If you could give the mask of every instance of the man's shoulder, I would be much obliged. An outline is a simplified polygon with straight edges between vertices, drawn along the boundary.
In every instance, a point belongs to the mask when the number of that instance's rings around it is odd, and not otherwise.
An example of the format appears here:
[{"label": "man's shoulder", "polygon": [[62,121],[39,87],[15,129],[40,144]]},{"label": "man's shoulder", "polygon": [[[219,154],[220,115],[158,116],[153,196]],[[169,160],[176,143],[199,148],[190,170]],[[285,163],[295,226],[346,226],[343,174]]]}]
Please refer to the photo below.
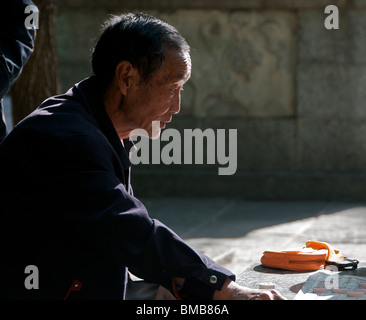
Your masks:
[{"label": "man's shoulder", "polygon": [[[7,145],[12,148],[18,145],[31,145],[35,148],[42,148],[56,153],[58,148],[59,152],[73,150],[76,152],[93,151],[113,153],[113,148],[108,138],[105,134],[106,128],[110,130],[108,126],[112,126],[104,109],[104,105],[102,99],[97,99],[97,95],[93,91],[94,87],[88,86],[91,83],[86,79],[73,87],[64,94],[53,96],[47,99],[35,110],[15,126],[13,130],[8,136],[8,141]],[[79,146],[79,151],[75,150],[75,146]]]},{"label": "man's shoulder", "polygon": [[100,131],[97,120],[91,110],[91,106],[89,106],[76,86],[75,86],[64,94],[53,96],[45,100],[41,105],[18,124],[17,129],[28,134],[42,135],[54,138],[61,138],[76,135],[89,135],[96,136],[100,135]]},{"label": "man's shoulder", "polygon": [[56,106],[50,105],[49,107],[39,108],[33,112],[19,123],[14,129],[28,136],[36,136],[39,138],[49,138],[47,139],[63,138],[68,136],[86,134],[93,135],[97,130],[96,123],[94,123],[93,119],[80,110],[77,110],[77,105],[74,104],[70,106],[64,103],[62,106]]}]

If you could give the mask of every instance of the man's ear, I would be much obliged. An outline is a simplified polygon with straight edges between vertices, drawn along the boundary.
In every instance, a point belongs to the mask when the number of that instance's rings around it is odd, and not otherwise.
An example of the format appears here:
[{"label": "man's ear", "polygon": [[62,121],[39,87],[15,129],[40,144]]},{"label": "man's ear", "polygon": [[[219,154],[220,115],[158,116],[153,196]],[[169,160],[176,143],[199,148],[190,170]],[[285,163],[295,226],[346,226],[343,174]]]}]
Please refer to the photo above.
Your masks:
[{"label": "man's ear", "polygon": [[126,95],[129,88],[131,84],[131,82],[135,80],[137,73],[138,75],[137,69],[133,67],[131,63],[127,61],[120,61],[116,67],[116,69],[115,73],[117,82],[119,89],[123,95]]}]

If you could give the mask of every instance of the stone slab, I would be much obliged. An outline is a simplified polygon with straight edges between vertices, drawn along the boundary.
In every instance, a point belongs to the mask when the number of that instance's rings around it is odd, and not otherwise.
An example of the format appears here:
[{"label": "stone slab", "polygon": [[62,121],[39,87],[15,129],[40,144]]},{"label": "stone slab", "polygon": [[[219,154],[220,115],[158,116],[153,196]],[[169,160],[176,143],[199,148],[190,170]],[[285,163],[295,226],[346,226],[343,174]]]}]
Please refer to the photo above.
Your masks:
[{"label": "stone slab", "polygon": [[[237,283],[244,286],[252,288],[259,289],[259,284],[263,282],[271,282],[275,284],[275,289],[286,298],[289,300],[293,300],[309,278],[309,277],[314,275],[320,271],[304,272],[297,272],[278,269],[264,267],[262,264],[254,264],[247,269],[238,276]],[[340,271],[339,276],[346,275],[352,275],[366,278],[366,263],[360,263],[358,268],[355,270]]]},{"label": "stone slab", "polygon": [[325,28],[324,21],[327,16],[323,10],[303,10],[299,11],[299,24],[298,41],[299,45],[298,49],[299,61],[304,62],[342,63],[352,64],[353,63],[365,63],[366,59],[366,9],[341,9],[339,11],[339,29],[335,29],[329,30]]},{"label": "stone slab", "polygon": [[297,116],[300,118],[304,117],[319,118],[342,118],[346,120],[351,118],[366,119],[366,109],[365,105],[366,97],[366,92],[363,85],[366,81],[366,65],[362,64],[324,63],[299,63],[297,70]]},{"label": "stone slab", "polygon": [[262,283],[270,282],[275,284],[275,290],[276,290],[287,299],[291,300],[294,299],[298,291],[299,291],[310,275],[314,274],[314,272],[295,272],[284,270],[269,268],[265,267],[260,264],[254,264],[238,276],[238,279],[235,281],[240,285],[255,289],[259,289],[259,284]]},{"label": "stone slab", "polygon": [[300,172],[312,172],[335,173],[364,174],[366,166],[366,123],[363,119],[333,118],[309,118],[298,120],[298,166],[297,170]]}]

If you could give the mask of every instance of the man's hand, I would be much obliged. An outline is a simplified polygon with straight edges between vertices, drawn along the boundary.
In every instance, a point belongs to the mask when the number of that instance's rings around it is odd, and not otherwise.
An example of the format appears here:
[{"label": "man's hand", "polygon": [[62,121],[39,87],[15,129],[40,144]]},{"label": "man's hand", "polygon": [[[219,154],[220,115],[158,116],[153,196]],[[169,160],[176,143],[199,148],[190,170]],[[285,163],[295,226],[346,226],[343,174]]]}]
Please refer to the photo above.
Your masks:
[{"label": "man's hand", "polygon": [[[288,300],[285,298],[275,290],[253,289],[241,286],[236,283],[229,278],[227,278],[222,287],[221,290],[216,290],[213,296],[213,300]],[[173,278],[176,284],[183,287],[184,279],[182,278]],[[161,297],[166,294],[162,291],[156,296]]]},{"label": "man's hand", "polygon": [[213,300],[287,300],[275,290],[252,289],[240,286],[230,279],[228,278],[225,282],[221,290],[216,290],[213,296]]}]

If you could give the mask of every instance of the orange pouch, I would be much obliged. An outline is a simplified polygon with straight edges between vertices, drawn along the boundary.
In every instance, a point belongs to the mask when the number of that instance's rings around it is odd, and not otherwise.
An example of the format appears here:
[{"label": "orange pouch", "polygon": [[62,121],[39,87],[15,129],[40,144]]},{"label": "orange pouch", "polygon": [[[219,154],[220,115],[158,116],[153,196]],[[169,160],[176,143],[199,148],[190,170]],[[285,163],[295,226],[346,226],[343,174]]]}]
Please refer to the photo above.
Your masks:
[{"label": "orange pouch", "polygon": [[325,264],[325,260],[327,253],[308,252],[294,251],[285,251],[265,251],[262,256],[261,261],[262,265],[269,267],[289,270],[296,271],[311,271],[316,270],[323,269]]},{"label": "orange pouch", "polygon": [[344,258],[342,254],[327,243],[318,241],[307,241],[305,247],[297,249],[292,249],[277,251],[265,251],[261,259],[262,266],[297,271],[312,271],[322,269],[329,260],[343,260]]},{"label": "orange pouch", "polygon": [[317,241],[307,241],[305,247],[298,249],[292,249],[277,251],[265,251],[261,259],[262,266],[297,271],[313,271],[323,269],[325,265],[335,265],[339,270],[356,269],[359,262],[357,259],[349,259],[343,256],[342,252],[325,242]]}]

